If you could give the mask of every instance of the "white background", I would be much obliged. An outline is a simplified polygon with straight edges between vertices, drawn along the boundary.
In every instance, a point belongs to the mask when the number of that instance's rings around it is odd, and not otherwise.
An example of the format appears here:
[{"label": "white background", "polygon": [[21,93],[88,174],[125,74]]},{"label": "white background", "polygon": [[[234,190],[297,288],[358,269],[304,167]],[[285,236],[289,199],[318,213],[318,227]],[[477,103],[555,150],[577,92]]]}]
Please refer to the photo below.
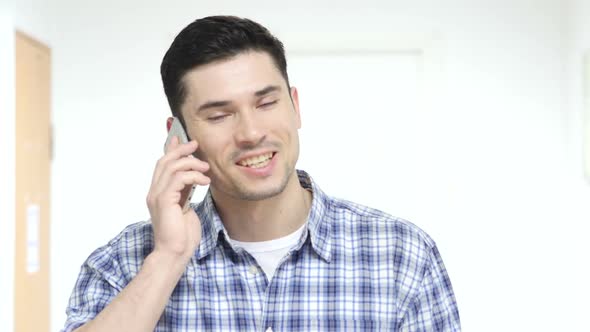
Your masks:
[{"label": "white background", "polygon": [[[590,48],[590,4],[585,1],[538,0],[494,1],[365,1],[362,7],[337,1],[282,3],[271,1],[170,1],[166,2],[126,1],[81,2],[68,0],[3,0],[0,7],[0,167],[0,295],[0,323],[4,331],[12,330],[12,302],[14,207],[14,131],[13,28],[21,29],[48,44],[52,48],[53,70],[52,114],[55,132],[55,157],[52,167],[51,330],[59,330],[65,319],[64,310],[79,269],[90,252],[118,233],[125,225],[148,217],[144,201],[154,163],[161,152],[168,109],[159,76],[159,62],[175,34],[193,19],[210,14],[227,13],[253,18],[266,25],[282,39],[293,58],[292,69],[319,65],[323,85],[302,76],[302,163],[327,193],[373,205],[418,224],[437,241],[454,286],[465,331],[590,331],[587,319],[590,275],[589,257],[590,185],[584,180],[582,160],[582,54]],[[346,56],[350,59],[367,56],[376,61],[364,71],[340,67]],[[424,53],[373,52],[379,50],[422,49]],[[314,60],[310,56],[317,47],[330,49]],[[412,98],[413,84],[419,89],[418,103]],[[355,100],[354,92],[373,98]],[[324,151],[311,149],[317,143]]]}]

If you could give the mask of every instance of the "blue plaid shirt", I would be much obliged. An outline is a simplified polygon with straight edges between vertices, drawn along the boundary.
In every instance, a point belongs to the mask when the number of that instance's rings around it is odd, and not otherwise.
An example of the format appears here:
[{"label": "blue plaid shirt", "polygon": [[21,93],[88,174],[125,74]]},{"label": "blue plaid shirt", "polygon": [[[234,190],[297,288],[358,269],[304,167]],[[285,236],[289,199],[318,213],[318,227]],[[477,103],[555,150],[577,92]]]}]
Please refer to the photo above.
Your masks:
[{"label": "blue plaid shirt", "polygon": [[[243,249],[232,246],[209,193],[195,208],[202,223],[202,241],[174,290],[154,331],[267,331],[269,327],[275,331],[460,331],[459,315],[451,284],[435,243],[425,232],[408,222],[374,209],[330,197],[323,193],[305,172],[298,171],[301,186],[313,192],[312,205],[306,227],[297,245],[282,259],[273,278],[269,281],[255,260]],[[141,222],[129,226],[105,246],[94,251],[83,265],[69,302],[64,331],[70,331],[95,317],[138,273],[145,257],[151,252],[154,244],[151,222]]]}]

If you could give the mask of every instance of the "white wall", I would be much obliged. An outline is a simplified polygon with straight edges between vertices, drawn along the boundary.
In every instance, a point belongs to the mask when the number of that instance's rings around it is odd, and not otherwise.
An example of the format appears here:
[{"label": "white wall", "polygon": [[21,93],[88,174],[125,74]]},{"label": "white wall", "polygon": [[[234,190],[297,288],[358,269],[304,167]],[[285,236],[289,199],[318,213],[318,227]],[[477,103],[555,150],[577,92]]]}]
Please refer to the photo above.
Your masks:
[{"label": "white wall", "polygon": [[[590,294],[588,282],[590,278],[588,254],[590,250],[590,245],[587,238],[590,218],[590,177],[585,177],[582,166],[584,158],[583,153],[584,121],[590,121],[590,109],[584,111],[584,97],[588,102],[586,106],[590,106],[590,86],[586,86],[586,95],[583,94],[584,84],[590,84],[590,81],[583,83],[583,56],[590,53],[590,23],[588,19],[590,15],[590,2],[582,0],[571,0],[569,4],[565,38],[567,44],[566,63],[567,91],[566,89],[567,102],[564,114],[568,116],[567,127],[565,132],[567,141],[566,148],[569,165],[575,166],[568,169],[567,177],[571,179],[572,186],[564,194],[572,204],[567,207],[578,207],[569,210],[569,221],[566,214],[561,220],[567,220],[565,233],[563,237],[568,244],[569,253],[576,252],[580,255],[564,255],[560,258],[564,260],[564,278],[556,279],[557,282],[571,285],[567,288],[571,292],[574,305],[563,305],[571,311],[571,316],[577,316],[586,315],[588,305],[576,305]],[[590,149],[588,144],[585,149]],[[584,325],[588,329],[588,324]]]},{"label": "white wall", "polygon": [[[583,331],[590,327],[584,319],[590,274],[586,260],[590,245],[584,240],[590,218],[587,206],[590,190],[582,178],[580,143],[581,94],[578,53],[589,46],[588,5],[581,0],[568,3],[560,0],[526,1],[371,1],[359,8],[339,1],[283,3],[264,1],[250,3],[177,1],[164,7],[138,1],[81,3],[70,0],[56,0],[50,6],[31,0],[18,6],[16,23],[51,45],[53,60],[53,117],[56,136],[52,183],[52,330],[58,330],[64,320],[63,311],[81,263],[93,249],[103,244],[129,223],[147,218],[144,199],[155,160],[161,152],[165,118],[169,113],[158,74],[161,58],[175,34],[194,18],[215,13],[231,13],[258,19],[283,39],[290,51],[319,43],[328,35],[332,44],[349,49],[348,40],[361,37],[378,44],[406,36],[432,36],[437,60],[444,68],[430,120],[425,118],[432,168],[422,167],[445,179],[423,196],[425,213],[412,218],[436,239],[454,284],[465,331]],[[370,145],[371,131],[357,135]],[[368,162],[379,163],[385,159],[378,155]],[[398,215],[393,201],[390,212]],[[437,213],[441,217],[435,220],[428,216]]]},{"label": "white wall", "polygon": [[[584,122],[590,124],[590,77],[588,77],[588,81],[584,82],[583,77],[583,62],[584,56],[590,57],[590,22],[587,17],[590,17],[590,3],[587,1],[577,0],[573,0],[570,5],[569,12],[569,18],[567,28],[567,67],[568,87],[567,91],[568,101],[568,120],[567,135],[569,156],[573,164],[580,165],[583,161],[583,138]],[[581,169],[575,169],[571,176],[581,180],[584,175]],[[590,183],[590,172],[587,176],[586,182]],[[586,185],[583,190],[587,192],[588,188]],[[587,104],[583,103],[586,97]],[[584,96],[584,88],[587,92]]]}]

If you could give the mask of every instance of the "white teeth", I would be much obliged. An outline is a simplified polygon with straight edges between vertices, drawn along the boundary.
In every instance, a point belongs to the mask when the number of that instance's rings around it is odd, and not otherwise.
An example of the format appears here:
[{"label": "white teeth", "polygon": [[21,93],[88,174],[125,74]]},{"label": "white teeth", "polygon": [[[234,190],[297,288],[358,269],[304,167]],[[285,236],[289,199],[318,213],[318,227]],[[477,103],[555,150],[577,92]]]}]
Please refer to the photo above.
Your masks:
[{"label": "white teeth", "polygon": [[268,159],[264,161],[260,163],[259,163],[249,166],[251,168],[260,168],[264,167],[270,163],[270,159]]},{"label": "white teeth", "polygon": [[258,168],[266,166],[272,157],[273,153],[271,152],[265,154],[253,157],[240,161],[238,164],[242,166],[246,166],[254,168]]}]

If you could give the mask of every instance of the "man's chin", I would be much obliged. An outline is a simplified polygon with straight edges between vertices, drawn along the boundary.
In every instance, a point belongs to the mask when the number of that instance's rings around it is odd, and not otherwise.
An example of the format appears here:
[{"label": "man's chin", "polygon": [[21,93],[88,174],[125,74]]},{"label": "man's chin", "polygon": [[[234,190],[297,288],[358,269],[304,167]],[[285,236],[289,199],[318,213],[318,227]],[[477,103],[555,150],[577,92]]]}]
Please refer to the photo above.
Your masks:
[{"label": "man's chin", "polygon": [[235,198],[240,200],[251,201],[259,201],[269,199],[277,196],[281,194],[284,190],[286,186],[276,186],[273,188],[269,188],[265,189],[259,188],[255,190],[248,190],[244,188],[239,189],[235,193]]},{"label": "man's chin", "polygon": [[274,198],[284,192],[289,181],[289,177],[284,175],[280,178],[275,177],[268,178],[264,180],[251,182],[248,181],[237,184],[236,189],[233,196],[234,196],[238,199],[248,201],[259,201]]},{"label": "man's chin", "polygon": [[215,185],[216,181],[212,178],[212,185],[214,188],[223,192],[234,199],[248,201],[259,201],[274,198],[284,192],[287,187],[292,174],[288,169],[282,169],[286,172],[276,172],[269,177],[262,179],[253,179],[243,176],[243,174],[232,174],[235,176],[229,176],[226,178],[231,179],[231,182],[218,186]]}]

